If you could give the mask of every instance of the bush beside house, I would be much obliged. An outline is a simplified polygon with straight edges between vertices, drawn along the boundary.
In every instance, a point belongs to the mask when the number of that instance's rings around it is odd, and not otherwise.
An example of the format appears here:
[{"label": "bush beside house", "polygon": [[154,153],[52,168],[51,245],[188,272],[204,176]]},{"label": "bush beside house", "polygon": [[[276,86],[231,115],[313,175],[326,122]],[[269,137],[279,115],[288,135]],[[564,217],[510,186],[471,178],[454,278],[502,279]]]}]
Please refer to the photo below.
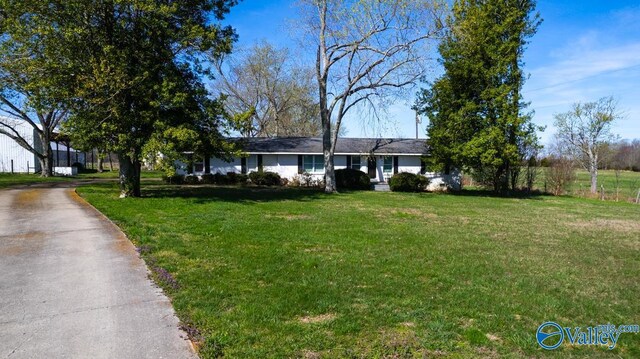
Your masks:
[{"label": "bush beside house", "polygon": [[282,181],[280,175],[274,172],[264,171],[259,171],[255,172],[251,172],[248,177],[251,183],[255,185],[266,186],[276,186],[281,185]]},{"label": "bush beside house", "polygon": [[392,177],[389,181],[389,186],[392,191],[401,192],[420,192],[424,191],[429,183],[428,179],[422,175],[409,173],[398,173]]},{"label": "bush beside house", "polygon": [[371,189],[371,183],[368,175],[361,171],[349,168],[344,169],[339,169],[335,171],[336,187],[337,185],[338,190],[344,189],[349,190],[367,190]]}]

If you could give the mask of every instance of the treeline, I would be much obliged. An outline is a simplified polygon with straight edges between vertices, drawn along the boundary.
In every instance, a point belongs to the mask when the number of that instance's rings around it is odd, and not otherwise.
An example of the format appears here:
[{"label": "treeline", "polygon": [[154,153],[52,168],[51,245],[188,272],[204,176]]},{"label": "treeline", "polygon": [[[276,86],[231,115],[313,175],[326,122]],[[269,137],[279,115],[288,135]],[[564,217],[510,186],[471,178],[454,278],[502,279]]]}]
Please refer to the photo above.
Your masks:
[{"label": "treeline", "polygon": [[[606,170],[622,170],[640,172],[640,139],[626,140],[627,139],[606,143],[601,146],[600,159],[597,169]],[[543,167],[550,167],[556,159],[564,154],[555,152],[557,151],[552,150],[545,156],[541,158],[540,165]]]}]

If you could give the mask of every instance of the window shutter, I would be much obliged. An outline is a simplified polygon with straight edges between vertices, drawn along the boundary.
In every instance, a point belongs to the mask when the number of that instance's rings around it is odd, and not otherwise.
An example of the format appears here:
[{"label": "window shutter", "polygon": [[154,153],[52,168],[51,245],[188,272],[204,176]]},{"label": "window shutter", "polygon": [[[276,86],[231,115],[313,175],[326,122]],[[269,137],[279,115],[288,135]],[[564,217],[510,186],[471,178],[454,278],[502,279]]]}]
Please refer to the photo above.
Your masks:
[{"label": "window shutter", "polygon": [[425,174],[426,172],[426,166],[425,161],[422,157],[420,160],[421,165],[420,172],[421,174]]},{"label": "window shutter", "polygon": [[352,164],[352,156],[348,155],[346,157],[346,166],[347,168],[351,168]]},{"label": "window shutter", "polygon": [[205,155],[204,162],[204,170],[205,174],[210,174],[211,172],[211,164],[210,162],[211,158],[209,155]]},{"label": "window shutter", "polygon": [[398,172],[398,156],[394,156],[393,159],[393,174],[397,174]]},{"label": "window shutter", "polygon": [[263,172],[263,158],[261,154],[257,155],[257,160],[258,170],[259,172]]},{"label": "window shutter", "polygon": [[302,155],[298,155],[298,174],[302,174],[303,172],[303,157]]},{"label": "window shutter", "polygon": [[247,172],[247,160],[244,156],[242,159],[241,157],[241,172],[242,174],[246,174]]}]

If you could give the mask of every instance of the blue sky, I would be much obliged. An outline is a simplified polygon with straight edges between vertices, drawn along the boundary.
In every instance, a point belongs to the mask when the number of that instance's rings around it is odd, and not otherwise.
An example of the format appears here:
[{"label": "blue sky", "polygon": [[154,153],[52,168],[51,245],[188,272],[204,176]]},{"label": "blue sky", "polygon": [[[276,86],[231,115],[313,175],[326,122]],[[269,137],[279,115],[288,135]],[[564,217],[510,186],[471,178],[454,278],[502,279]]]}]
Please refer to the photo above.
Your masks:
[{"label": "blue sky", "polygon": [[[530,76],[523,90],[525,100],[531,102],[530,109],[535,111],[534,123],[548,127],[540,136],[543,143],[547,143],[555,131],[553,124],[553,114],[569,110],[571,104],[577,101],[594,101],[601,97],[612,96],[618,100],[619,108],[626,115],[614,126],[614,131],[623,138],[640,138],[640,2],[623,0],[608,1],[596,0],[577,1],[538,1],[538,10],[544,21],[525,52],[525,70]],[[263,39],[280,46],[287,46],[294,51],[300,51],[293,37],[297,14],[294,1],[245,1],[234,7],[225,22],[235,27],[239,35],[238,46],[245,47]],[[345,121],[348,137],[372,136],[379,135],[389,137],[415,137],[415,116],[410,109],[411,99],[398,100],[388,111],[387,120],[375,129],[355,113]],[[420,137],[426,137],[423,122],[420,126]],[[439,65],[434,63],[434,73],[440,72]]]}]

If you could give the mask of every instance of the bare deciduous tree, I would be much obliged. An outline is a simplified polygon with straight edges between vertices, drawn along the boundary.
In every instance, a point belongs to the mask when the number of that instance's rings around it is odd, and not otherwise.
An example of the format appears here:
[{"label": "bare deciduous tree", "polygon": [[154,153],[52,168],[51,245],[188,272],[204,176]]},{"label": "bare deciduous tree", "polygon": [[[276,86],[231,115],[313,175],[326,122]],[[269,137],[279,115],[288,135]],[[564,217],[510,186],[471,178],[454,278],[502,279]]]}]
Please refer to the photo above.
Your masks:
[{"label": "bare deciduous tree", "polygon": [[[23,94],[20,90],[20,86],[12,87],[8,86],[0,89],[0,112],[8,115],[11,117],[4,117],[0,116],[0,134],[3,134],[14,140],[17,144],[34,154],[40,163],[41,172],[41,176],[48,177],[52,175],[53,165],[53,153],[50,142],[53,140],[54,132],[66,117],[67,112],[63,110],[47,108],[49,109],[39,110],[31,107],[29,100],[28,93]],[[37,136],[37,141],[30,141],[19,128],[23,123],[27,123]]]},{"label": "bare deciduous tree", "polygon": [[592,194],[597,193],[597,179],[603,148],[616,137],[611,132],[612,124],[623,116],[617,109],[617,102],[611,97],[604,97],[595,102],[579,103],[574,104],[571,111],[555,115],[555,124],[558,129],[557,136],[566,146],[577,162],[590,173],[591,179],[590,190]]},{"label": "bare deciduous tree", "polygon": [[442,16],[446,7],[438,0],[395,0],[391,1],[371,0],[367,1],[359,0],[304,0],[303,4],[308,42],[316,47],[316,74],[318,85],[325,171],[325,193],[336,192],[334,165],[334,154],[342,120],[351,109],[357,106],[376,106],[376,101],[387,96],[396,96],[423,76],[428,68],[428,40],[436,37],[442,26]]},{"label": "bare deciduous tree", "polygon": [[240,50],[235,54],[227,57],[222,61],[215,62],[218,75],[217,90],[226,96],[225,105],[227,111],[236,114],[251,111],[251,116],[247,117],[250,122],[240,126],[241,134],[246,137],[301,136],[317,136],[320,132],[319,109],[314,82],[313,69],[296,65],[292,56],[288,49],[279,49],[266,42],[262,42],[246,50]]}]

